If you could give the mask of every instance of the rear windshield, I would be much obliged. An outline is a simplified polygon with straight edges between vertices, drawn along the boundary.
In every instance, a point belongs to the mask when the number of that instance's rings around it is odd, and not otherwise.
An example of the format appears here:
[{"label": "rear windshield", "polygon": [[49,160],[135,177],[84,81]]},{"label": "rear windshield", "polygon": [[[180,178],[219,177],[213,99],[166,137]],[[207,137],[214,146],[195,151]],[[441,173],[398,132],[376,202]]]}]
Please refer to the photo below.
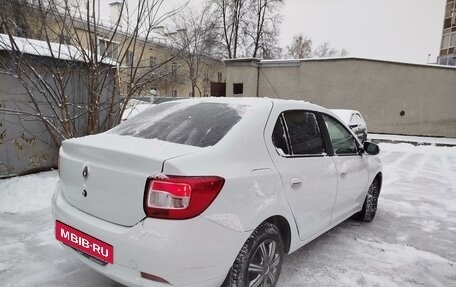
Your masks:
[{"label": "rear windshield", "polygon": [[156,139],[176,143],[201,147],[213,146],[221,140],[228,132],[242,117],[246,110],[246,106],[221,103],[196,103],[190,100],[186,101],[163,103],[152,107],[132,118],[128,120],[107,132],[120,135],[138,137],[148,139]]}]

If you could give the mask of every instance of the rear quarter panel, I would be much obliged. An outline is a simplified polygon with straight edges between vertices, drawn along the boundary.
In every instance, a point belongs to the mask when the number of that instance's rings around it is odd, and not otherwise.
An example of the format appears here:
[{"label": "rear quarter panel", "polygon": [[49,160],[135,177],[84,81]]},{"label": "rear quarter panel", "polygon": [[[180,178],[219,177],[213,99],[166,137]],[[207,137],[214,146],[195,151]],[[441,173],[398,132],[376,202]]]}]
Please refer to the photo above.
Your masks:
[{"label": "rear quarter panel", "polygon": [[272,216],[279,215],[287,219],[293,232],[295,228],[294,221],[283,193],[281,179],[270,158],[265,144],[263,135],[272,105],[267,108],[259,109],[255,112],[249,113],[215,146],[205,148],[202,152],[168,160],[164,164],[164,173],[174,175],[212,175],[224,177],[225,181],[223,189],[214,201],[201,216],[233,230],[240,232],[252,231],[265,220]]}]

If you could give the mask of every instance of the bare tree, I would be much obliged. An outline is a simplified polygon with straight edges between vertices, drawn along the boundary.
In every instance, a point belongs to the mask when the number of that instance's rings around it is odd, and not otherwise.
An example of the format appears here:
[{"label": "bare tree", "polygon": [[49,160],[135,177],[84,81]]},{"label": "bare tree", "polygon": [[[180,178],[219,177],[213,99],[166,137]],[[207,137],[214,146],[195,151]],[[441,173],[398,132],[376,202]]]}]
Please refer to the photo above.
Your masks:
[{"label": "bare tree", "polygon": [[293,36],[293,40],[291,45],[286,47],[287,52],[286,56],[295,59],[309,58],[312,54],[312,41],[310,38],[306,37],[302,34],[301,34]]},{"label": "bare tree", "polygon": [[284,0],[216,0],[211,2],[218,19],[220,19],[218,27],[218,38],[221,39],[220,44],[224,52],[224,56],[228,58],[236,58],[239,56],[247,56],[256,57],[260,54],[270,58],[279,54],[280,50],[277,43],[278,35],[278,26],[281,20],[279,12]]},{"label": "bare tree", "polygon": [[[0,16],[2,31],[5,35],[0,43],[0,47],[8,52],[9,58],[2,58],[3,71],[21,84],[29,103],[26,109],[19,104],[6,107],[0,107],[0,111],[14,115],[33,117],[41,121],[52,138],[55,145],[59,146],[63,139],[101,132],[110,128],[118,123],[128,101],[134,96],[145,94],[160,80],[167,77],[172,72],[156,73],[157,69],[167,64],[175,58],[174,54],[153,67],[144,63],[149,61],[149,42],[153,41],[154,31],[167,19],[173,16],[179,9],[166,12],[160,10],[164,0],[139,0],[135,6],[129,8],[124,0],[118,4],[118,16],[110,23],[105,23],[98,17],[98,0],[80,1],[83,5],[69,6],[67,1],[38,0],[27,3],[23,0],[12,0],[22,5],[9,5],[10,9],[0,10]],[[24,9],[23,4],[38,16],[33,20],[39,28],[34,30],[28,23],[18,23],[12,15],[19,9]],[[39,38],[43,42],[17,37],[25,36]],[[39,29],[40,35],[36,34]]]},{"label": "bare tree", "polygon": [[215,22],[209,6],[206,6],[200,13],[196,13],[195,11],[189,8],[175,16],[173,20],[175,32],[170,35],[173,42],[178,51],[178,58],[185,64],[184,76],[190,80],[192,87],[192,95],[194,98],[197,89],[200,98],[203,94],[203,89],[200,84],[205,84],[206,81],[200,81],[203,77],[208,78],[211,71],[212,56],[216,45],[215,38]]},{"label": "bare tree", "polygon": [[263,58],[272,58],[280,53],[278,46],[278,34],[281,18],[279,12],[283,4],[283,0],[250,0],[250,12],[252,21],[247,22],[246,33],[250,38],[250,55],[254,58],[258,56],[260,51]]},{"label": "bare tree", "polygon": [[320,58],[329,57],[335,57],[338,52],[336,48],[330,47],[330,46],[329,42],[324,42],[316,48],[313,52],[313,56]]},{"label": "bare tree", "polygon": [[0,13],[5,16],[2,20],[7,22],[0,25],[0,33],[8,33],[7,29],[10,28],[9,32],[22,37],[30,37],[38,39],[41,39],[42,33],[41,21],[40,18],[41,14],[38,10],[34,8],[38,0],[0,0]]},{"label": "bare tree", "polygon": [[334,57],[344,57],[348,55],[348,51],[344,48],[341,49],[343,50],[339,50],[333,47],[331,47],[329,42],[324,42],[316,48],[313,52],[313,57],[321,58]]},{"label": "bare tree", "polygon": [[224,50],[227,58],[236,58],[237,56],[239,46],[242,39],[240,36],[240,31],[242,31],[244,24],[244,20],[247,12],[246,7],[246,1],[240,0],[216,0],[212,2],[215,10],[220,23],[219,26],[220,31],[218,36],[221,38],[220,43]]},{"label": "bare tree", "polygon": [[330,42],[325,42],[313,49],[312,44],[312,40],[302,34],[294,35],[291,45],[286,47],[287,51],[285,56],[290,57],[296,59],[310,58],[314,57],[318,58],[335,57],[344,57],[348,55],[348,51],[344,48],[340,50],[330,46]]},{"label": "bare tree", "polygon": [[339,56],[341,57],[345,57],[348,56],[349,53],[347,49],[343,48],[340,50]]}]

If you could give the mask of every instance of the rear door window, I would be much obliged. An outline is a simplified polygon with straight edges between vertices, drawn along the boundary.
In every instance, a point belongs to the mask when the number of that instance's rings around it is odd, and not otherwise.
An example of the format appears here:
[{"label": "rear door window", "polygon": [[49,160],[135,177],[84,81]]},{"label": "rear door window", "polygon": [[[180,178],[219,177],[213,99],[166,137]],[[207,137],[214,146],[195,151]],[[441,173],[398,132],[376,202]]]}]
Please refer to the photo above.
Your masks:
[{"label": "rear door window", "polygon": [[187,101],[164,103],[152,107],[112,129],[107,133],[111,133],[126,136],[131,136],[149,139],[156,139],[176,143],[201,147],[213,146],[219,142],[230,130],[235,124],[239,122],[247,109],[247,106],[222,103],[195,103],[189,100]]},{"label": "rear door window", "polygon": [[286,131],[284,127],[283,118],[279,117],[275,125],[273,132],[272,139],[273,143],[277,150],[280,155],[291,155],[290,150],[288,145],[288,141]]},{"label": "rear door window", "polygon": [[[297,110],[283,112],[276,124],[273,135],[273,142],[276,147],[281,149],[287,155],[294,155],[298,156],[303,155],[320,155],[326,152],[325,149],[323,140],[315,113],[307,111]],[[289,149],[286,142],[289,141]]]}]

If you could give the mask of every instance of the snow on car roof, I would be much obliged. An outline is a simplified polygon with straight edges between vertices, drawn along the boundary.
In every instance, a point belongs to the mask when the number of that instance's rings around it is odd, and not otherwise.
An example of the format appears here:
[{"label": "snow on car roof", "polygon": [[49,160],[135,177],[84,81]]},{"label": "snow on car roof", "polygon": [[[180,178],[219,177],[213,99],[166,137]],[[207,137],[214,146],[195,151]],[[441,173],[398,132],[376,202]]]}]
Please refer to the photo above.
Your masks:
[{"label": "snow on car roof", "polygon": [[306,101],[300,100],[284,99],[280,99],[264,97],[205,97],[203,98],[193,98],[178,100],[179,101],[194,101],[195,103],[200,102],[205,102],[222,103],[231,104],[235,106],[241,105],[256,106],[260,104],[266,104],[268,105],[272,103],[279,106],[293,106],[300,105],[301,108],[306,109],[314,109],[318,110],[324,108]]},{"label": "snow on car roof", "polygon": [[[258,97],[200,97],[196,98],[185,98],[166,102],[182,103],[186,106],[195,105],[201,103],[220,103],[229,105],[232,108],[240,112],[244,113],[246,107],[250,110],[270,110],[271,104],[282,109],[296,109],[296,108],[312,110],[323,112],[327,111],[326,108],[301,100],[279,99],[263,97],[262,98]],[[142,110],[141,108],[134,112],[135,115],[149,107],[148,105],[144,105]],[[124,113],[123,120],[133,117],[132,115],[128,116],[129,110],[127,107],[128,113]]]}]

